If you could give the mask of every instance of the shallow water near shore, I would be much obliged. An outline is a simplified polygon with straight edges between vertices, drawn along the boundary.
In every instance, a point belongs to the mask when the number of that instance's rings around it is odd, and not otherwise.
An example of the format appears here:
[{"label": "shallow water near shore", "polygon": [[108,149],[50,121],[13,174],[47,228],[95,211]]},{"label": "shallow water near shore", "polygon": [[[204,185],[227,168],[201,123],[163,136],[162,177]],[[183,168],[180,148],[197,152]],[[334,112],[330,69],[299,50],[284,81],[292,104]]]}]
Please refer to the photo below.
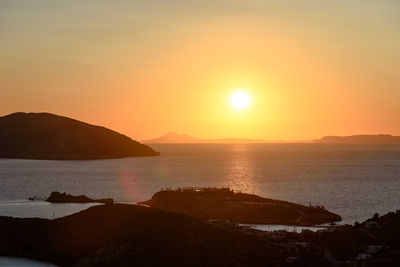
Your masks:
[{"label": "shallow water near shore", "polygon": [[327,226],[302,226],[282,225],[273,225],[267,224],[269,225],[257,224],[239,224],[240,226],[244,226],[249,227],[253,229],[270,232],[271,231],[279,231],[283,230],[289,232],[301,232],[304,230],[312,231],[313,232],[318,232],[316,231],[327,229]]},{"label": "shallow water near shore", "polygon": [[57,266],[49,263],[48,263],[32,260],[24,258],[10,257],[4,257],[0,256],[0,266],[5,267],[53,267]]},{"label": "shallow water near shore", "polygon": [[98,203],[51,203],[44,201],[17,200],[16,200],[12,200],[8,201],[0,201],[0,216],[6,216],[22,218],[31,217],[50,219],[58,218],[73,214],[80,211],[84,210],[92,206],[102,205]]},{"label": "shallow water near shore", "polygon": [[[270,198],[290,201],[306,205],[323,205],[327,209],[342,216],[344,223],[351,223],[372,217],[374,213],[383,214],[400,208],[400,146],[303,144],[166,144],[151,146],[162,153],[160,157],[131,158],[108,160],[78,161],[60,161],[0,159],[0,215],[23,217],[42,217],[37,214],[45,214],[46,218],[58,217],[62,214],[66,215],[81,210],[77,206],[48,204],[29,202],[28,198],[34,196],[44,200],[54,191],[66,192],[75,195],[83,194],[93,198],[103,198],[112,197],[117,202],[133,203],[148,199],[159,190],[167,188],[190,187],[225,187]],[[16,204],[20,200],[20,207]],[[24,204],[27,208],[21,208]]]}]

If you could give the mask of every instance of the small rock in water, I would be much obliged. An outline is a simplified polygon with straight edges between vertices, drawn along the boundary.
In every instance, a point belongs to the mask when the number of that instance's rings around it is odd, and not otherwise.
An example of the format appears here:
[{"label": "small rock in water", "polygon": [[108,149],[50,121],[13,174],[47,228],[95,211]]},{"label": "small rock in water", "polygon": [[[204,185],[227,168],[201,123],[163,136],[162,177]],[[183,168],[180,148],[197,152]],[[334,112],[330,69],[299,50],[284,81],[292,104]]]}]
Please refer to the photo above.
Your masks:
[{"label": "small rock in water", "polygon": [[53,191],[49,197],[46,201],[54,203],[96,203],[113,204],[114,202],[115,201],[111,198],[101,199],[92,199],[84,195],[77,196],[69,195],[71,194],[62,193],[55,191],[54,193]]}]

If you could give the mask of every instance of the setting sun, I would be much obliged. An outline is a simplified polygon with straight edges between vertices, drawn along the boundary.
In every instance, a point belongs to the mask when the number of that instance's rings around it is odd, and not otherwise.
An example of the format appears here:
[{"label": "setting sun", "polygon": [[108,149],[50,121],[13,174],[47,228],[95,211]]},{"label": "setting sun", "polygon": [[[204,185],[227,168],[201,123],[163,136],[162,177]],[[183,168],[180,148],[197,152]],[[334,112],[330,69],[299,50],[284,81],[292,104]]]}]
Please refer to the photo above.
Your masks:
[{"label": "setting sun", "polygon": [[248,93],[244,91],[237,91],[233,93],[231,97],[231,103],[234,108],[240,110],[246,109],[249,106],[250,102],[250,97]]},{"label": "setting sun", "polygon": [[400,0],[280,0],[190,0],[118,0],[110,1],[0,0],[0,266],[157,266],[233,266],[286,266],[291,265],[314,266],[400,266],[400,33]]}]

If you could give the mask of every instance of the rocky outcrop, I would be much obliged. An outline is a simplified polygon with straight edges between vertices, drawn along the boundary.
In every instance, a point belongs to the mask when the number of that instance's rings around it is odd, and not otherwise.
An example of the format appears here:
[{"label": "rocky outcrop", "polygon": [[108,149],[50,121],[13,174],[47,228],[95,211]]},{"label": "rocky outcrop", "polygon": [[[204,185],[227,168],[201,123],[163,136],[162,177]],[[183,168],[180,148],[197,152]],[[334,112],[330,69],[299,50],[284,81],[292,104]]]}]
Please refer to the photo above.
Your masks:
[{"label": "rocky outcrop", "polygon": [[57,192],[52,192],[50,196],[45,200],[52,203],[96,203],[113,204],[114,202],[115,201],[111,198],[101,199],[92,199],[86,196],[82,195],[78,196],[74,196],[69,194]]}]

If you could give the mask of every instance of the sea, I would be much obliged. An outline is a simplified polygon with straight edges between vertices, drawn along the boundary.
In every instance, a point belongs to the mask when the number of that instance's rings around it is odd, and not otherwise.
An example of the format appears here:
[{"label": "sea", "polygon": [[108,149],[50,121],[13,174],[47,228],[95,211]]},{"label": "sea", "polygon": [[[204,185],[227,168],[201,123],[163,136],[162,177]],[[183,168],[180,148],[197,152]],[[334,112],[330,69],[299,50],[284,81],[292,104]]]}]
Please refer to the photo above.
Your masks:
[{"label": "sea", "polygon": [[[322,205],[327,209],[342,216],[343,222],[350,224],[368,219],[376,213],[382,215],[388,212],[400,209],[400,146],[377,145],[317,144],[155,144],[151,146],[162,154],[158,157],[142,157],[104,160],[67,161],[0,159],[0,216],[55,218],[71,214],[98,204],[52,204],[44,201],[53,190],[76,195],[84,195],[94,198],[112,198],[119,203],[134,203],[151,198],[154,193],[163,189],[171,189],[191,187],[228,187],[237,191],[259,195],[263,197],[299,203],[305,205]],[[29,197],[35,197],[36,201],[30,201]]]}]

